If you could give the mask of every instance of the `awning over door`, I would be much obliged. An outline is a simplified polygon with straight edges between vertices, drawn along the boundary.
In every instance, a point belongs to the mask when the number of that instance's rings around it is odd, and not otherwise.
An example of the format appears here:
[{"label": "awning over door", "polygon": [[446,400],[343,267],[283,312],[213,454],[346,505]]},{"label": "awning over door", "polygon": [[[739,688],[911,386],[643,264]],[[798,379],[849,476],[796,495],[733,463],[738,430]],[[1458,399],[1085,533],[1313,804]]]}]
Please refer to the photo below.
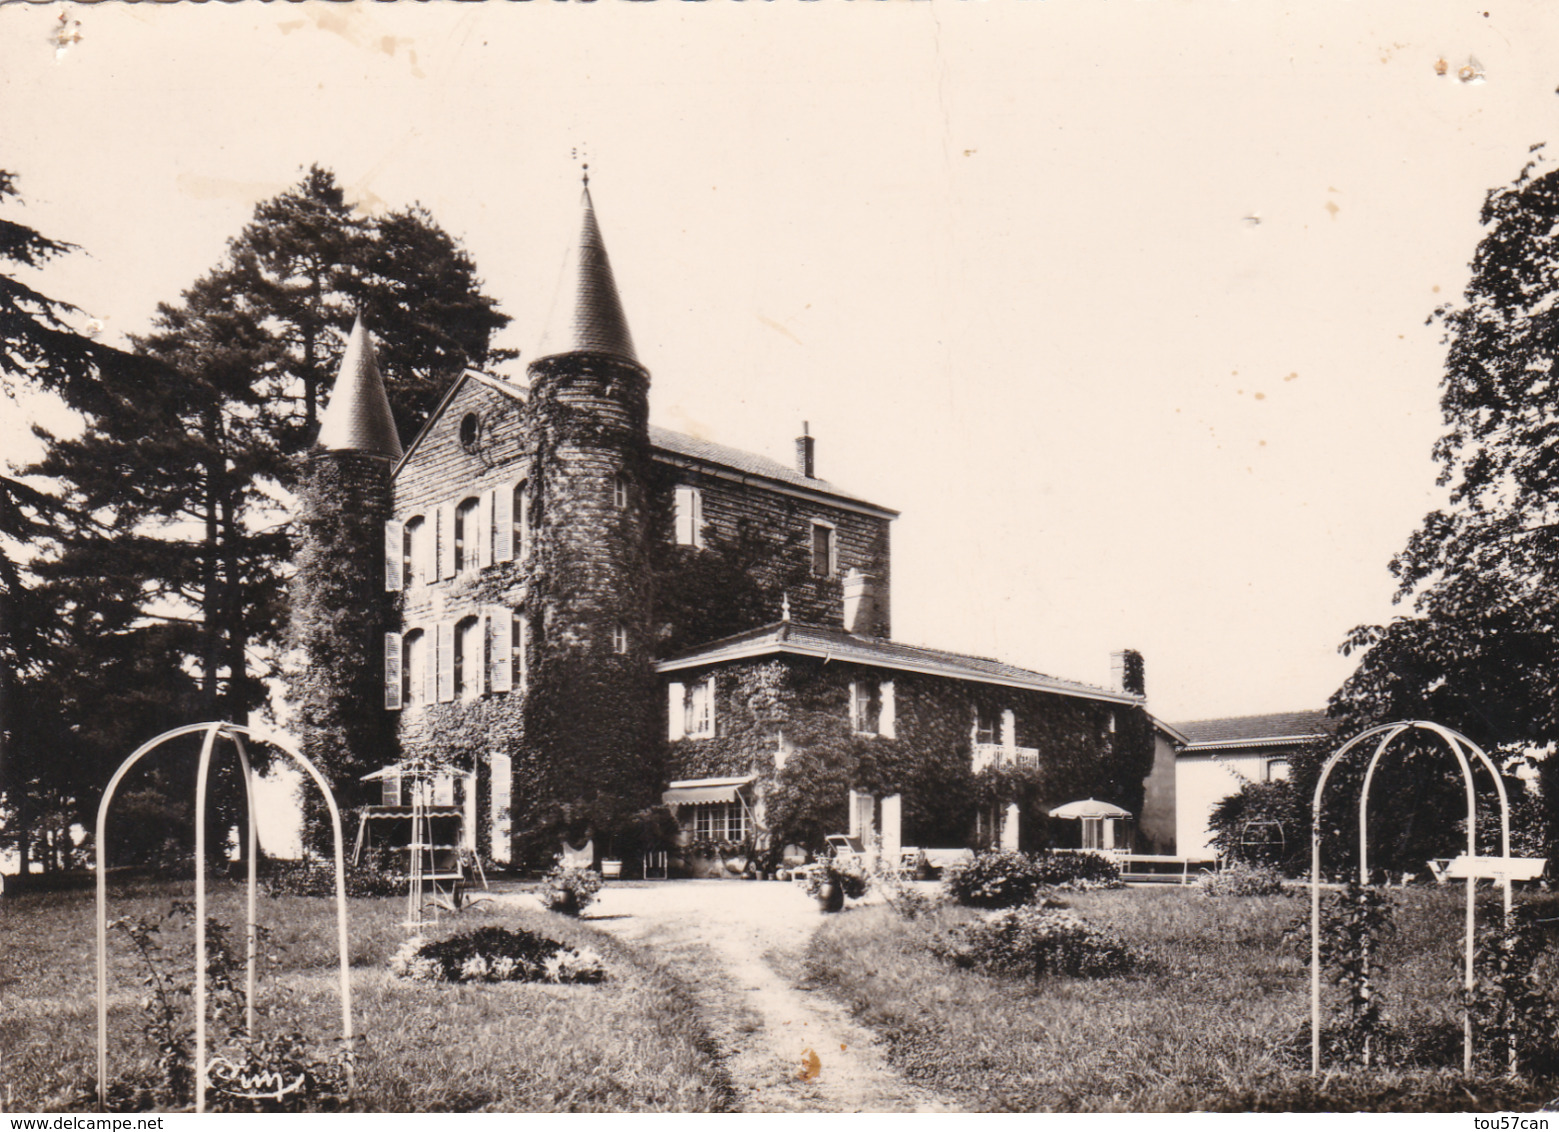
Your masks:
[{"label": "awning over door", "polygon": [[677,781],[670,783],[670,788],[663,792],[662,801],[668,806],[738,802],[740,790],[754,781],[756,776],[749,776]]}]

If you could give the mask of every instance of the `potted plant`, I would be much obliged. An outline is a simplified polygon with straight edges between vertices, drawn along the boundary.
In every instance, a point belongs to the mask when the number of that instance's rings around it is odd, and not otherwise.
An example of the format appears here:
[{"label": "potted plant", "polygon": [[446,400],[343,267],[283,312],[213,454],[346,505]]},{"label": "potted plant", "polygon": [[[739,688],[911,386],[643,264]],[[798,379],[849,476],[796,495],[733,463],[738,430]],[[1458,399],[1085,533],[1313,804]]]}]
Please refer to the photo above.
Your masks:
[{"label": "potted plant", "polygon": [[806,878],[806,890],[817,899],[821,910],[827,914],[842,910],[846,896],[857,900],[864,895],[868,886],[868,880],[864,873],[855,869],[841,867],[832,860],[824,860]]}]

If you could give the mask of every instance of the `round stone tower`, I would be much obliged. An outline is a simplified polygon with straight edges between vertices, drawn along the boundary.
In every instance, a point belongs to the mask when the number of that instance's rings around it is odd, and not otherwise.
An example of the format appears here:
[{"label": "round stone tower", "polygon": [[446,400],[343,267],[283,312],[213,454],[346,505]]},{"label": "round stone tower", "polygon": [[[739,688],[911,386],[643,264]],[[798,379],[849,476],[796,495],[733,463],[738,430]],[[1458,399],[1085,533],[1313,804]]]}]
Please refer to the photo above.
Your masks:
[{"label": "round stone tower", "polygon": [[356,802],[361,774],[394,761],[394,717],[384,710],[385,639],[394,613],[385,578],[385,528],[391,513],[391,473],[402,452],[368,332],[359,318],[353,329],[303,477],[297,535],[296,572],[292,587],[290,636],[294,657],[289,674],[290,696],[298,711],[303,751],[325,769],[341,802]]},{"label": "round stone tower", "polygon": [[648,396],[649,374],[638,363],[586,182],[582,203],[582,228],[569,253],[563,280],[542,345],[528,369],[527,433],[534,447],[530,472],[532,549],[526,572],[532,664],[525,728],[528,768],[517,773],[516,802],[529,794],[535,811],[517,821],[517,828],[597,837],[598,848],[621,818],[653,802],[656,788],[655,689],[650,632],[651,603]]}]

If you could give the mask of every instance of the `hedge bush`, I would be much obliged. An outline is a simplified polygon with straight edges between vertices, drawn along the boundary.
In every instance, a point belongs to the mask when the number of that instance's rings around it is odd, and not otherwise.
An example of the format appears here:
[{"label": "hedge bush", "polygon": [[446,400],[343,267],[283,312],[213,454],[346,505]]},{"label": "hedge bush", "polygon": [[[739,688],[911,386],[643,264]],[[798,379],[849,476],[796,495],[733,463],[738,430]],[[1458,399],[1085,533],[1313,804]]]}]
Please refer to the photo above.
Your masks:
[{"label": "hedge bush", "polygon": [[1219,872],[1207,874],[1197,878],[1196,885],[1203,894],[1210,897],[1223,897],[1264,896],[1280,894],[1283,890],[1283,878],[1281,873],[1273,867],[1237,862]]},{"label": "hedge bush", "polygon": [[1124,886],[1119,865],[1113,859],[1091,852],[1047,852],[1036,859],[1036,866],[1043,885],[1079,891],[1119,888]]},{"label": "hedge bush", "polygon": [[1020,852],[1004,850],[992,850],[979,853],[972,859],[949,866],[943,881],[946,892],[957,903],[972,907],[996,909],[1014,907],[1029,902],[1041,887],[1049,882],[1034,858]]},{"label": "hedge bush", "polygon": [[1125,943],[1114,934],[1089,925],[1071,911],[1061,908],[1028,906],[990,913],[979,919],[955,925],[933,939],[932,950],[957,965],[1000,974],[1037,978],[1048,975],[1096,978],[1126,973],[1135,967],[1138,960]]}]

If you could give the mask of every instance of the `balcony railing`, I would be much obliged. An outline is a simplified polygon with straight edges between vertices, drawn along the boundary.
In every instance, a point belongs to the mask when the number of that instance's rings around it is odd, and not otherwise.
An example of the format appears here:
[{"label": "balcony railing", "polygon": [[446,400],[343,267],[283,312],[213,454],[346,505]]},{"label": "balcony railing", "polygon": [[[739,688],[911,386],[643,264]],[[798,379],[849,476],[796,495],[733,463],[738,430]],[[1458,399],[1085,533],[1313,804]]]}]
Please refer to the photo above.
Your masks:
[{"label": "balcony railing", "polygon": [[1009,747],[1001,744],[975,743],[973,747],[973,770],[977,773],[989,766],[1038,767],[1039,751],[1035,748]]}]

